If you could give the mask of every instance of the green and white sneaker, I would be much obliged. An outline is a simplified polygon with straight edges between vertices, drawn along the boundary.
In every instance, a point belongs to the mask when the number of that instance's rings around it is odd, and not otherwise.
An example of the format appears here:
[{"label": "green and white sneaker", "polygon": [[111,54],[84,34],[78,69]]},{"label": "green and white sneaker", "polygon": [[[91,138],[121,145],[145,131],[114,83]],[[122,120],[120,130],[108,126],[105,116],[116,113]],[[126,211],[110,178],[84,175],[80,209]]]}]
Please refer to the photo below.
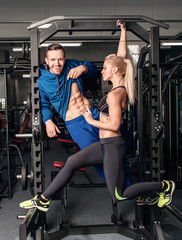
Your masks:
[{"label": "green and white sneaker", "polygon": [[135,200],[137,204],[137,205],[141,206],[142,205],[146,205],[144,204],[149,205],[153,205],[157,203],[159,199],[159,194],[155,194],[157,195],[154,197],[141,197],[141,196],[136,198]]},{"label": "green and white sneaker", "polygon": [[166,180],[163,180],[163,182],[164,182],[168,185],[167,189],[160,193],[159,194],[158,208],[159,206],[160,208],[171,203],[172,199],[172,196],[175,189],[175,183],[173,181],[169,180],[170,181]]},{"label": "green and white sneaker", "polygon": [[36,208],[40,210],[41,211],[46,212],[50,209],[49,208],[50,201],[49,201],[45,203],[41,201],[40,200],[38,197],[38,196],[37,194],[34,198],[23,202],[19,204],[20,207],[26,209],[31,209]]},{"label": "green and white sneaker", "polygon": [[127,197],[123,197],[119,196],[117,189],[117,187],[115,187],[115,195],[116,199],[120,201],[127,200]]}]

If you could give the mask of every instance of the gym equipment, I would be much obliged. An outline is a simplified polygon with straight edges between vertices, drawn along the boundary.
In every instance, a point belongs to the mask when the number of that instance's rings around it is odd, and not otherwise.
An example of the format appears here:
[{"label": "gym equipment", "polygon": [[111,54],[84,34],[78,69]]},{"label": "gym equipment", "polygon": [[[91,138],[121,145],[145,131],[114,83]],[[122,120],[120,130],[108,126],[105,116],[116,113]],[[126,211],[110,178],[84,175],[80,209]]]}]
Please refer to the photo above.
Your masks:
[{"label": "gym equipment", "polygon": [[29,49],[30,47],[28,42],[23,42],[22,45],[22,50],[23,58],[28,58],[29,56]]},{"label": "gym equipment", "polygon": [[31,103],[31,93],[28,93],[27,96],[27,101],[24,103],[26,104],[28,113],[31,113],[32,108]]},{"label": "gym equipment", "polygon": [[22,185],[22,190],[27,190],[28,181],[30,181],[31,186],[33,186],[33,171],[30,171],[30,174],[28,174],[28,164],[23,164],[21,168],[21,175],[19,174],[20,175],[16,175],[17,180],[18,179],[21,179]]},{"label": "gym equipment", "polygon": [[[10,121],[10,112],[11,114],[14,110],[16,111],[21,109],[14,107],[10,108],[10,106],[8,106],[8,98],[9,100],[8,91],[8,84],[7,75],[13,73],[14,71],[17,67],[17,65],[19,58],[15,58],[13,65],[7,68],[1,68],[0,71],[0,111],[3,112],[4,116],[5,116],[2,120],[3,120],[3,124],[4,126],[1,132],[2,135],[4,135],[3,144],[5,145],[0,145],[0,147],[2,151],[0,151],[0,156],[1,162],[5,155],[7,158],[7,168],[8,182],[6,188],[2,191],[7,193],[1,194],[1,197],[5,197],[12,198],[12,188],[16,182],[17,181],[16,174],[16,169],[14,156],[11,152],[14,148],[18,154],[19,158],[23,167],[24,162],[22,156],[23,151],[27,141],[25,141],[25,143],[23,147],[20,146],[22,142],[22,141],[11,136]],[[23,133],[26,127],[29,120],[30,116],[28,113],[26,119],[19,132],[19,133]],[[23,108],[21,113],[19,117],[23,114],[26,108]],[[31,104],[31,100],[27,96],[27,102],[29,100],[29,104]],[[27,51],[27,47],[25,44],[24,49],[25,53]]]},{"label": "gym equipment", "polygon": [[7,156],[7,163],[8,175],[8,179],[7,186],[5,186],[3,190],[6,193],[1,194],[1,197],[12,198],[12,188],[15,183],[14,180],[16,180],[12,178],[11,169],[10,149],[9,138],[9,118],[7,102],[8,97],[7,90],[7,73],[11,70],[9,69],[0,69],[0,75],[2,76],[4,93],[2,96],[4,96],[4,99],[1,105],[2,110],[4,111],[5,117],[3,120],[6,122],[5,137],[6,140],[4,148],[2,148],[1,158],[1,162],[5,155]]},{"label": "gym equipment", "polygon": [[24,133],[20,134],[19,132],[19,134],[15,134],[16,137],[19,138],[34,138],[32,139],[36,142],[39,142],[40,140],[40,133],[38,128],[34,128],[33,130],[32,128],[32,133]]},{"label": "gym equipment", "polygon": [[[110,31],[113,33],[120,30],[115,25],[116,20],[120,18],[125,19],[127,23],[127,29],[148,44],[146,53],[150,52],[149,71],[149,80],[150,78],[149,94],[151,101],[150,126],[151,127],[150,134],[150,162],[152,170],[151,177],[155,180],[160,179],[161,170],[160,161],[162,154],[161,150],[162,142],[157,130],[161,123],[161,118],[160,95],[157,91],[159,82],[159,27],[168,29],[168,25],[143,16],[87,16],[77,17],[62,16],[58,17],[52,17],[33,24],[29,26],[31,45],[31,58],[32,102],[32,129],[37,129],[33,131],[38,138],[32,137],[32,155],[34,175],[34,195],[43,191],[44,181],[43,162],[42,157],[43,150],[41,140],[42,139],[40,105],[40,101],[38,88],[39,68],[39,46],[51,37],[58,32],[67,32],[72,35],[74,31]],[[82,226],[77,228],[73,228],[68,224],[60,226],[60,230],[54,233],[49,236],[45,227],[45,214],[39,213],[36,211],[29,211],[25,220],[20,226],[20,240],[26,239],[27,234],[32,231],[42,239],[59,239],[72,233],[77,234],[113,232],[117,231],[119,234],[135,238],[150,238],[151,235],[153,239],[163,239],[163,237],[155,207],[150,208],[151,213],[148,212],[150,223],[148,230],[145,226],[143,219],[142,207],[139,208],[136,208],[138,214],[137,216],[135,225],[141,234],[138,237],[137,232],[122,226],[116,215],[116,208],[114,208],[114,219],[116,219],[115,223],[110,226],[92,226],[90,229],[89,226]],[[141,161],[140,181],[143,177],[142,175],[143,167],[143,159],[144,151],[142,154],[143,124],[143,108],[139,105],[143,105],[142,90],[142,66],[138,71],[139,75],[140,97],[139,95],[138,107],[142,118],[138,119],[139,129],[137,133],[139,135],[138,146],[138,157]],[[138,21],[148,22],[153,25],[148,31],[142,27],[136,22]],[[49,22],[53,23],[50,27],[40,32],[38,27]],[[33,221],[38,218],[38,225],[35,221]]]}]

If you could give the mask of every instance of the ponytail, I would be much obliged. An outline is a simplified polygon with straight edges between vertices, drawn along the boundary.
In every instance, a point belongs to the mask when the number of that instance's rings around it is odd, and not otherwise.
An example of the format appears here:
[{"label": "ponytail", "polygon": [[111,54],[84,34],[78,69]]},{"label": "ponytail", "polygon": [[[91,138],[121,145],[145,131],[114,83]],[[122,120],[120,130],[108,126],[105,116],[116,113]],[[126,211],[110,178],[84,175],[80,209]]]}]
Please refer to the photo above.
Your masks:
[{"label": "ponytail", "polygon": [[134,82],[133,71],[133,67],[130,60],[128,59],[124,59],[124,61],[126,64],[126,68],[125,81],[125,85],[129,100],[129,103],[132,105],[134,105],[135,100],[134,91]]},{"label": "ponytail", "polygon": [[113,65],[118,67],[120,74],[124,76],[125,81],[125,85],[128,96],[129,102],[132,105],[134,105],[135,100],[134,91],[134,82],[133,71],[133,67],[130,60],[129,59],[125,59],[122,57],[115,54],[109,54],[105,59],[105,61],[112,61],[112,63]]}]

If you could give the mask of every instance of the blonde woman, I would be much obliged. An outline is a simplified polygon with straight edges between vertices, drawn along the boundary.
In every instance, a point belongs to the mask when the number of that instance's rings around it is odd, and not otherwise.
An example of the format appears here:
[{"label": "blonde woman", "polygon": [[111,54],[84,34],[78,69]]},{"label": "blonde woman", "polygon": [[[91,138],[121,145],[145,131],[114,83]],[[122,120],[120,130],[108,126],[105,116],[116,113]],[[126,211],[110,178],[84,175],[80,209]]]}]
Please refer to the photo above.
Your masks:
[{"label": "blonde woman", "polygon": [[[132,65],[130,61],[114,54],[111,54],[105,58],[102,73],[103,81],[112,81],[113,87],[107,95],[101,99],[99,103],[100,121],[93,120],[90,110],[87,107],[87,111],[82,113],[88,123],[100,129],[99,135],[103,153],[103,164],[108,190],[112,199],[116,201],[120,200],[131,199],[154,192],[159,192],[159,198],[156,198],[159,207],[163,207],[165,205],[170,203],[172,199],[172,195],[176,186],[173,181],[151,182],[144,182],[133,184],[126,188],[125,187],[126,171],[125,156],[126,158],[127,148],[126,143],[120,132],[122,117],[127,108],[128,102],[133,105],[135,101],[134,94],[133,69]],[[157,202],[151,202],[148,204],[153,204]]]}]

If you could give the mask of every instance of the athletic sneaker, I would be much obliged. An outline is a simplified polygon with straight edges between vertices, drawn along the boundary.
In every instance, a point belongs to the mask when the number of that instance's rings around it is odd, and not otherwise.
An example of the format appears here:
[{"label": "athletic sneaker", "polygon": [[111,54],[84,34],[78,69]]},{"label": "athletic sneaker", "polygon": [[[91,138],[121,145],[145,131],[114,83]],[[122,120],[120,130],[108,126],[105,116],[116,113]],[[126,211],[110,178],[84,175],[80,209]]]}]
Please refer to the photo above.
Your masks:
[{"label": "athletic sneaker", "polygon": [[164,191],[159,194],[159,196],[158,207],[162,207],[171,203],[172,199],[172,196],[175,189],[175,183],[173,181],[169,180],[170,181],[166,180],[164,180],[162,181],[166,183],[168,187]]},{"label": "athletic sneaker", "polygon": [[38,196],[37,194],[34,198],[23,202],[19,204],[20,207],[25,209],[29,209],[36,208],[40,210],[41,211],[46,212],[50,209],[49,208],[50,201],[48,201],[45,203],[41,201],[40,200],[38,197]]},{"label": "athletic sneaker", "polygon": [[135,200],[138,206],[139,204],[140,206],[143,205],[147,204],[148,205],[153,205],[157,203],[159,199],[159,195],[157,193],[155,197],[141,197],[141,196],[136,198]]},{"label": "athletic sneaker", "polygon": [[119,196],[117,189],[117,187],[115,187],[115,195],[116,199],[120,201],[128,199],[126,198],[128,197],[123,197]]}]

